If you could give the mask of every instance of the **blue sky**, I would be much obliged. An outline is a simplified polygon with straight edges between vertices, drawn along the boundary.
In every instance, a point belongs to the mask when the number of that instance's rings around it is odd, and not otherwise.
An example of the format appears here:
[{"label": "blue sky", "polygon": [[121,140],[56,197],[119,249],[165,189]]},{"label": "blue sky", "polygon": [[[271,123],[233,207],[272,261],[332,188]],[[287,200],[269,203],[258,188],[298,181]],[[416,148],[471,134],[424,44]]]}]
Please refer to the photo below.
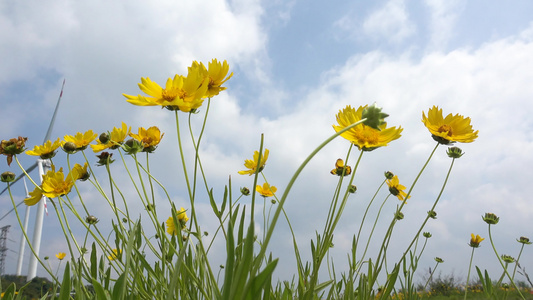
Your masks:
[{"label": "blue sky", "polygon": [[[234,186],[250,186],[251,179],[236,174],[258,146],[260,134],[264,132],[266,146],[272,153],[264,173],[281,192],[300,162],[323,140],[331,135],[336,113],[347,105],[357,106],[376,102],[390,114],[389,125],[404,127],[403,137],[389,146],[366,154],[356,179],[359,191],[348,204],[335,241],[334,256],[337,264],[342,264],[366,204],[388,169],[397,174],[408,187],[435,143],[420,121],[422,112],[437,104],[444,112],[471,116],[474,128],[480,131],[478,140],[471,144],[458,145],[467,153],[454,167],[452,177],[437,208],[439,218],[429,223],[425,230],[433,233],[421,263],[422,271],[433,265],[433,256],[442,257],[446,262],[440,267],[444,274],[454,273],[465,278],[470,249],[467,245],[472,232],[487,238],[486,224],[481,221],[481,214],[495,212],[502,219],[493,232],[500,254],[516,255],[519,244],[514,240],[520,236],[533,237],[531,223],[533,212],[527,189],[531,175],[533,140],[531,133],[533,49],[533,4],[528,1],[372,1],[329,1],[230,1],[216,0],[205,2],[163,1],[153,6],[137,0],[115,5],[100,0],[88,3],[54,0],[46,4],[36,1],[3,1],[0,5],[0,55],[5,58],[0,65],[1,139],[27,135],[29,148],[42,142],[64,77],[66,81],[64,97],[52,138],[92,129],[98,132],[108,131],[124,121],[133,127],[158,125],[166,134],[154,163],[154,173],[169,186],[180,179],[179,171],[166,169],[166,165],[180,166],[174,151],[175,133],[173,115],[156,108],[135,107],[125,102],[122,93],[135,94],[141,77],[148,77],[160,83],[177,73],[182,74],[193,60],[227,59],[234,74],[223,94],[214,99],[202,154],[204,165],[211,166],[209,182],[221,193],[228,176],[232,176]],[[348,142],[339,139],[329,146],[309,165],[286,207],[304,250],[315,231],[321,229],[335,180],[329,173],[336,159],[345,156]],[[441,147],[415,189],[396,232],[398,252],[402,249],[402,241],[411,238],[438,192],[450,161]],[[291,257],[286,257],[287,228],[281,223],[273,249],[284,261],[282,272],[294,273]],[[57,252],[62,238],[54,234],[57,224],[49,216],[45,221],[45,239],[53,242],[42,245],[41,254],[51,256]],[[494,254],[485,241],[476,253],[475,264],[499,274]],[[94,204],[95,214],[105,221],[108,212],[97,210],[99,199],[86,187],[87,199]],[[10,238],[17,241],[20,233],[14,218],[3,219],[1,225],[12,224]],[[204,202],[203,213],[206,229],[213,230],[215,223],[209,216],[209,204]],[[177,203],[185,203],[185,190],[179,186],[172,188]],[[2,194],[0,214],[10,209],[8,199]],[[526,248],[522,263],[527,268],[533,263]],[[18,171],[1,160],[0,170]],[[18,186],[15,195],[21,200],[25,191]],[[14,273],[14,263],[7,265],[6,273]],[[18,243],[8,242],[8,247],[16,251]],[[393,212],[396,203],[390,202],[387,213]],[[8,259],[16,259],[16,254],[8,251]],[[31,164],[32,158],[24,158],[22,163]]]}]

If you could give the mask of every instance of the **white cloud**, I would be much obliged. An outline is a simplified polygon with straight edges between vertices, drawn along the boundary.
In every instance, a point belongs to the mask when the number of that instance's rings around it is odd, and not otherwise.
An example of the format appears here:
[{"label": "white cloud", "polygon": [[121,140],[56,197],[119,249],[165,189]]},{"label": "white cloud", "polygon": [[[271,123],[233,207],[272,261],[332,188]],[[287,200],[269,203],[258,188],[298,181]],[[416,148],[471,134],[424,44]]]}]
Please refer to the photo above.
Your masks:
[{"label": "white cloud", "polygon": [[384,39],[390,42],[395,43],[400,42],[414,34],[415,30],[414,26],[410,20],[405,7],[405,2],[402,0],[389,0],[383,7],[374,12],[366,18],[363,24],[363,29],[366,35],[367,35],[374,39]]},{"label": "white cloud", "polygon": [[430,51],[442,49],[446,49],[447,44],[450,39],[453,38],[455,21],[462,11],[466,2],[453,0],[448,1],[444,0],[428,0],[424,3],[429,7],[431,16],[430,21],[430,36],[431,34],[430,42],[428,47]]}]

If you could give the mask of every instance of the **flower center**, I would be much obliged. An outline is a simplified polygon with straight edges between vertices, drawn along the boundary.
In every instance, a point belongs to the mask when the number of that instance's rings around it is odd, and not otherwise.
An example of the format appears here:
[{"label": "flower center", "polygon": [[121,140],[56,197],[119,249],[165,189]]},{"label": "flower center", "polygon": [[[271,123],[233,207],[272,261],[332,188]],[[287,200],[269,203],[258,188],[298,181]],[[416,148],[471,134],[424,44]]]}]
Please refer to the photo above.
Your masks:
[{"label": "flower center", "polygon": [[452,136],[453,132],[452,131],[452,127],[446,124],[443,125],[438,128],[438,132],[440,133],[445,132],[447,132],[447,136]]},{"label": "flower center", "polygon": [[366,143],[371,145],[375,145],[378,144],[379,138],[379,133],[375,130],[367,127],[363,127],[362,130],[358,130],[355,134],[356,137],[358,141],[362,143]]},{"label": "flower center", "polygon": [[169,102],[174,100],[178,95],[177,90],[173,89],[167,90],[168,89],[163,89],[162,92],[162,97],[165,101],[169,101]]}]

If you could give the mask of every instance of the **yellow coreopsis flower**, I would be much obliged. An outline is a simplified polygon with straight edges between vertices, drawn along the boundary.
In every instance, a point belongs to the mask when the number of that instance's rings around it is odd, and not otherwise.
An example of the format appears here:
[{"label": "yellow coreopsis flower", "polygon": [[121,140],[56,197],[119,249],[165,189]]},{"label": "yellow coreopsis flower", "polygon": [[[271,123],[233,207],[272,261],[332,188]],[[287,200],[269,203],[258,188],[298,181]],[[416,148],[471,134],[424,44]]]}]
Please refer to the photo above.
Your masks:
[{"label": "yellow coreopsis flower", "polygon": [[331,170],[330,172],[331,174],[340,176],[342,175],[346,176],[350,174],[351,174],[351,167],[349,166],[345,166],[343,160],[338,158],[335,164],[335,169]]},{"label": "yellow coreopsis flower", "polygon": [[272,197],[277,190],[278,189],[274,186],[272,186],[265,182],[263,185],[264,186],[257,185],[256,187],[256,191],[264,197]]},{"label": "yellow coreopsis flower", "polygon": [[130,133],[129,135],[134,139],[142,143],[144,148],[143,152],[153,152],[156,148],[160,142],[164,134],[161,133],[158,127],[154,126],[147,129],[140,127],[138,130],[138,134]]},{"label": "yellow coreopsis flower", "polygon": [[26,151],[26,154],[34,156],[38,156],[42,159],[49,159],[55,156],[57,148],[58,149],[61,145],[62,147],[63,142],[58,138],[53,144],[51,140],[49,140],[42,145],[38,146],[36,146],[31,150]]},{"label": "yellow coreopsis flower", "polygon": [[88,171],[88,163],[85,163],[84,166],[80,166],[82,165],[76,163],[75,165],[68,176],[72,176],[72,180],[79,180],[84,181],[88,179],[90,175]]},{"label": "yellow coreopsis flower", "polygon": [[471,239],[469,245],[474,248],[478,248],[480,244],[484,239],[485,238],[482,238],[478,235],[473,235],[475,234],[471,233]]},{"label": "yellow coreopsis flower", "polygon": [[123,94],[127,99],[127,102],[135,105],[144,106],[155,106],[159,105],[171,110],[180,110],[185,112],[189,112],[198,108],[202,105],[204,99],[208,88],[209,78],[203,76],[202,67],[204,67],[194,63],[189,69],[187,77],[180,75],[175,75],[173,79],[169,78],[166,83],[165,88],[163,88],[148,78],[141,78],[140,89],[149,96],[134,96]]},{"label": "yellow coreopsis flower", "polygon": [[[385,124],[379,126],[381,130],[378,130],[363,124],[359,124],[340,135],[358,147],[361,151],[370,151],[383,146],[387,146],[390,142],[399,138],[403,129],[394,127],[387,128]],[[361,121],[363,111],[366,106],[361,106],[356,110],[349,105],[336,115],[336,118],[339,125],[333,125],[334,130],[338,132],[356,122]]]},{"label": "yellow coreopsis flower", "polygon": [[[182,229],[186,228],[186,223],[189,219],[186,214],[185,208],[181,207],[180,210],[176,210],[176,214],[178,221],[178,222],[181,226],[181,230]],[[167,227],[167,232],[172,235],[176,235],[179,231],[180,230],[176,230],[173,217],[172,216],[167,219],[166,223]]]},{"label": "yellow coreopsis flower", "polygon": [[256,173],[257,170],[258,174],[260,172],[264,169],[264,167],[269,155],[269,150],[265,148],[264,154],[262,156],[260,162],[258,166],[259,155],[259,151],[255,151],[253,156],[253,160],[249,159],[245,160],[244,166],[249,169],[247,170],[238,171],[238,173],[242,175],[249,174],[250,176]]},{"label": "yellow coreopsis flower", "polygon": [[[387,185],[389,186],[389,190],[392,195],[397,197],[401,201],[405,200],[407,195],[404,191],[406,187],[400,184],[399,181],[398,176],[394,175],[392,179],[387,179]],[[410,198],[410,197],[411,196],[407,197]]]},{"label": "yellow coreopsis flower", "polygon": [[[209,78],[208,88],[206,93],[206,97],[212,97],[218,95],[220,91],[226,90],[226,87],[220,86],[233,76],[233,72],[228,75],[229,70],[229,66],[226,60],[220,63],[217,59],[213,59],[212,61],[208,63],[208,68],[206,69],[203,63],[199,63],[200,67],[198,68],[203,72],[203,76]],[[192,65],[199,65],[195,60]]]},{"label": "yellow coreopsis flower", "polygon": [[117,259],[120,258],[122,251],[121,249],[113,249],[111,253],[108,257],[108,259],[112,261]]},{"label": "yellow coreopsis flower", "polygon": [[123,121],[121,128],[114,127],[109,136],[109,140],[104,143],[101,142],[99,138],[96,145],[91,145],[92,150],[96,153],[108,148],[115,149],[119,147],[119,145],[123,143],[125,139],[131,131],[131,127],[128,127]]},{"label": "yellow coreopsis flower", "polygon": [[423,111],[422,121],[432,135],[435,140],[441,144],[448,144],[456,142],[467,143],[473,142],[478,136],[478,131],[474,131],[470,123],[471,121],[469,117],[466,118],[458,114],[454,115],[450,114],[443,118],[443,111],[436,106],[433,106],[428,112],[428,117]]},{"label": "yellow coreopsis flower", "polygon": [[68,174],[66,178],[61,167],[56,173],[55,166],[52,165],[52,170],[47,171],[47,172],[43,177],[41,186],[35,188],[33,192],[30,192],[29,197],[24,199],[25,205],[31,206],[37,204],[42,197],[45,196],[49,198],[53,198],[65,195],[69,193],[74,185],[74,181],[80,178],[80,172],[77,170]]},{"label": "yellow coreopsis flower", "polygon": [[86,149],[89,144],[93,141],[95,140],[98,135],[91,130],[89,130],[84,133],[78,132],[73,136],[71,135],[65,135],[64,137],[64,141],[73,143],[76,147],[76,150],[82,150]]},{"label": "yellow coreopsis flower", "polygon": [[55,255],[59,260],[63,260],[65,258],[66,254],[67,253],[60,252],[59,253]]}]

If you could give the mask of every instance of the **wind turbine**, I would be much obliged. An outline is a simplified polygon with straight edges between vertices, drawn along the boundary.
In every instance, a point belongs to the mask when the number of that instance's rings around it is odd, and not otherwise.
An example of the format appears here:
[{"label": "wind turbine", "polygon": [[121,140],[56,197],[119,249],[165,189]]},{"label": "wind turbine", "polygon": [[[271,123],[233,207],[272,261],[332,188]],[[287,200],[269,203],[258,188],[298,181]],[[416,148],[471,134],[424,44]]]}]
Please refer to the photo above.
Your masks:
[{"label": "wind turbine", "polygon": [[[43,220],[46,203],[46,198],[44,195],[38,204],[32,243],[33,248],[35,252],[35,255],[30,256],[30,260],[27,277],[27,281],[29,281],[35,277],[37,272],[38,260],[37,258],[39,254],[41,241]],[[38,166],[39,176],[42,184],[42,177],[51,165],[50,160],[38,159],[35,163],[25,170],[28,174]],[[51,135],[62,96],[65,83],[65,79],[64,78],[62,85],[61,91],[50,123],[44,139],[43,144],[49,140]],[[20,248],[17,269],[17,275],[20,275],[22,266],[23,255],[25,244],[24,234],[22,234],[21,249]],[[27,233],[27,221],[29,214],[30,206],[26,206],[26,211],[23,231]],[[15,181],[11,183],[11,186],[26,175],[23,173],[17,177]],[[15,210],[15,207],[0,219],[1,220]],[[0,194],[1,195],[7,190],[7,186]],[[23,202],[22,200],[16,207],[20,206]]]}]

